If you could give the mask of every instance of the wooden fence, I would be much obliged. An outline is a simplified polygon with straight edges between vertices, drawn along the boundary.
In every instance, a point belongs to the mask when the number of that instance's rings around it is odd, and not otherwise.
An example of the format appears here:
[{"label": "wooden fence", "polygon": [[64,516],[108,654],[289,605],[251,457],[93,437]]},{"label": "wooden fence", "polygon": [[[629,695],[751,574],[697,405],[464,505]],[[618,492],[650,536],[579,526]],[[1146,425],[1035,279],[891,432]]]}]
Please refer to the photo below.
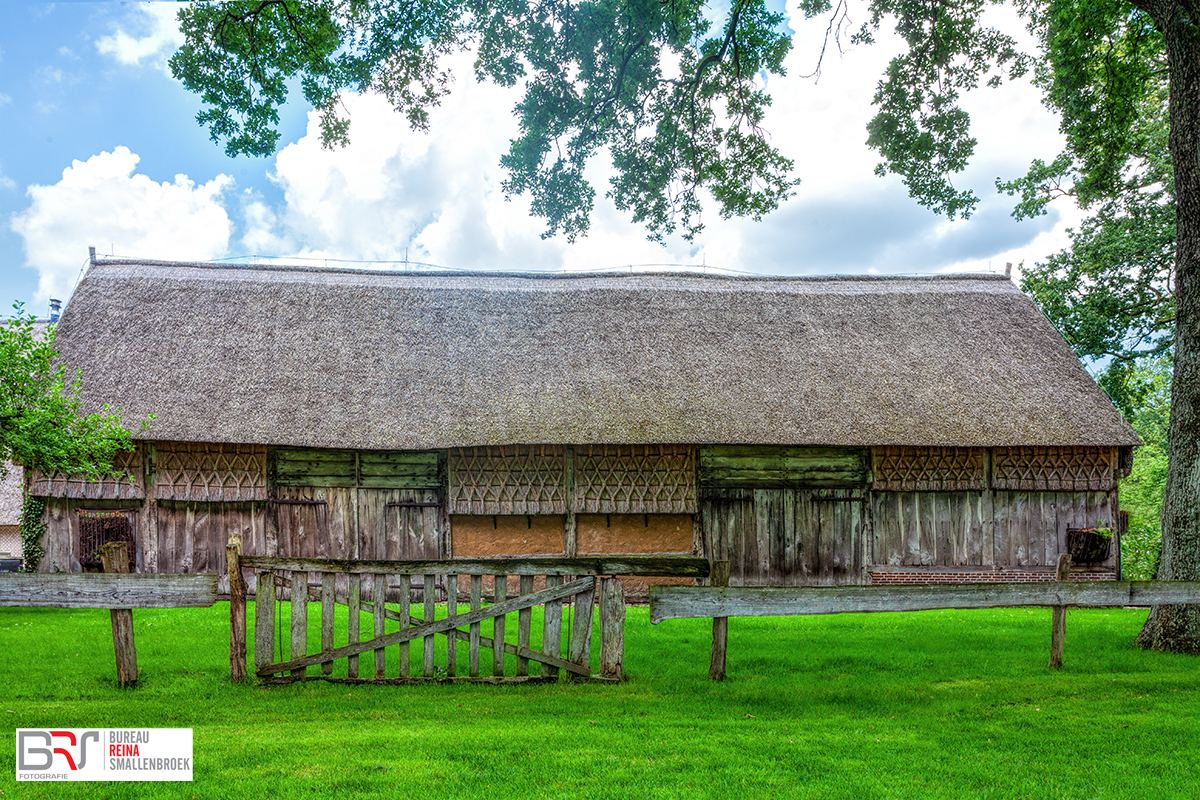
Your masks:
[{"label": "wooden fence", "polygon": [[[254,675],[265,682],[284,683],[305,680],[402,683],[455,680],[497,682],[556,680],[563,676],[616,680],[622,677],[625,601],[619,576],[706,577],[710,564],[702,558],[642,557],[360,561],[243,556],[229,548],[231,591],[231,672],[235,680],[244,676],[246,593],[241,570],[250,569],[256,572]],[[287,654],[275,654],[276,629],[282,622],[279,606],[286,590],[289,612]],[[319,602],[320,651],[309,653],[309,602]],[[533,608],[543,606],[540,650],[531,646]],[[422,651],[420,676],[410,674],[410,644],[418,641]],[[338,605],[345,606],[345,635],[334,635]],[[509,614],[517,613],[515,643],[505,641]],[[459,643],[466,643],[467,675],[458,675]],[[491,675],[481,674],[481,651],[491,651]],[[593,641],[598,639],[599,673],[593,674],[590,665]],[[570,602],[575,610],[569,626],[563,629],[563,604]],[[395,674],[387,675],[388,647],[397,652]],[[363,640],[362,614],[370,614],[370,635]],[[334,661],[346,659],[345,675],[334,675]],[[410,610],[414,594],[423,606],[419,617]],[[507,675],[504,655],[515,655],[514,669]],[[599,605],[599,631],[593,632],[593,607]],[[480,624],[491,619],[492,637],[484,636]],[[567,653],[562,652],[563,633],[568,635]],[[445,618],[437,619],[438,605],[444,606]],[[388,620],[398,624],[398,630],[387,631]],[[539,665],[537,675],[531,672],[531,663]]]},{"label": "wooden fence", "polygon": [[896,612],[942,609],[974,609],[1020,607],[1053,607],[1051,667],[1061,666],[1065,622],[1061,610],[1070,607],[1107,607],[1200,604],[1200,582],[1180,581],[1068,581],[1069,555],[1060,560],[1058,581],[1037,583],[947,584],[899,586],[726,587],[728,568],[726,562],[713,562],[711,586],[650,586],[650,623],[679,618],[713,618],[713,646],[710,676],[715,680],[724,679],[728,617],[812,615],[846,613]]},{"label": "wooden fence", "polygon": [[211,607],[216,602],[218,587],[217,576],[212,574],[129,574],[128,543],[112,542],[99,548],[105,573],[7,573],[0,575],[0,606],[110,609],[110,616],[118,685],[129,688],[138,682],[138,670],[131,609],[151,608]]}]

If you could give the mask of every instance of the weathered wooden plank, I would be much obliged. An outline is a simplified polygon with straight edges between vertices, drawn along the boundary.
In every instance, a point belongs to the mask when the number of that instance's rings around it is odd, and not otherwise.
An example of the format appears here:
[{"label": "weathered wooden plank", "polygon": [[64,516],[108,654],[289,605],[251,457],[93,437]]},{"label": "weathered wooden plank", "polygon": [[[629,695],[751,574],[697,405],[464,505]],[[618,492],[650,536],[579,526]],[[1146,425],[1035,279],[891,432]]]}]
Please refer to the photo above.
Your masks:
[{"label": "weathered wooden plank", "polygon": [[[470,625],[469,634],[468,673],[470,677],[478,677],[479,670],[480,624],[477,620]],[[470,607],[472,612],[478,612],[481,607],[481,599],[482,577],[478,574],[471,574],[470,579]]]},{"label": "weathered wooden plank", "polygon": [[245,681],[247,677],[246,666],[246,586],[241,573],[240,562],[241,536],[231,536],[226,548],[226,560],[230,597],[230,676],[232,681],[238,682]]},{"label": "weathered wooden plank", "polygon": [[[256,578],[255,617],[255,642],[254,661],[255,673],[258,674],[273,661],[276,600],[275,575],[270,572],[260,572]],[[213,588],[215,596],[215,584]]]},{"label": "weathered wooden plank", "polygon": [[[456,644],[461,635],[470,636],[465,632],[455,629],[447,639],[447,664],[446,673],[448,677],[454,677],[456,673]],[[457,600],[458,576],[453,574],[446,577],[447,599],[447,617],[454,617],[457,613]]]},{"label": "weathered wooden plank", "polygon": [[[110,613],[111,629],[116,665],[118,687],[132,687],[138,682],[138,670],[131,609],[112,609]],[[123,541],[107,543],[98,549],[105,573],[127,574],[129,567],[128,543]]]},{"label": "weathered wooden plank", "polygon": [[207,607],[216,603],[218,576],[211,574],[160,574],[138,573],[123,574],[83,573],[0,573],[0,606],[117,609]]},{"label": "weathered wooden plank", "polygon": [[[332,649],[334,645],[334,601],[335,573],[321,573],[321,650],[325,652]],[[321,672],[325,675],[332,675],[332,662],[326,662],[321,665]]]},{"label": "weathered wooden plank", "polygon": [[321,559],[260,556],[247,556],[242,559],[243,565],[257,569],[328,571],[367,574],[447,575],[451,573],[489,575],[617,575],[659,577],[708,577],[710,564],[706,559],[680,556],[630,555],[574,558],[543,557],[478,559],[411,560],[367,560]]},{"label": "weathered wooden plank", "polygon": [[818,486],[848,486],[866,484],[868,451],[860,449],[747,446],[715,446],[699,448],[698,473],[701,483],[711,486],[738,486],[750,488],[765,488],[801,485]]},{"label": "weathered wooden plank", "polygon": [[605,585],[601,595],[600,621],[601,626],[600,673],[607,677],[619,679],[623,676],[623,634],[626,610],[622,583],[617,578],[605,579]]},{"label": "weathered wooden plank", "polygon": [[[397,619],[402,629],[410,626],[411,604],[410,590],[411,586],[411,576],[407,575],[397,575],[399,599]],[[408,677],[410,672],[410,645],[408,641],[401,641],[398,647],[399,677]],[[377,576],[376,580],[386,582],[384,578]]]},{"label": "weathered wooden plank", "polygon": [[[302,682],[311,682],[320,681],[337,684],[367,684],[401,686],[413,686],[426,684],[486,684],[491,685],[522,684],[536,684],[551,683],[548,679],[538,676],[515,677],[509,676],[498,678],[487,676],[472,678],[463,676],[452,678],[446,677],[426,678],[416,677],[404,679],[398,678],[386,678],[378,680],[368,679],[352,679],[337,677],[309,676],[298,681],[289,677],[264,679],[262,683],[276,685],[286,685]],[[616,680],[593,674],[589,680],[600,683],[616,683]],[[570,664],[564,660],[563,664]]]},{"label": "weathered wooden plank", "polygon": [[[427,623],[435,618],[435,575],[424,574],[422,598],[424,618]],[[423,637],[423,675],[429,678],[435,674],[434,651],[435,637],[432,633]]]},{"label": "weathered wooden plank", "polygon": [[[543,612],[543,627],[542,652],[553,657],[558,657],[560,653],[561,641],[561,603],[554,601],[546,602]],[[563,580],[561,576],[547,575],[546,580],[547,591],[560,586]],[[558,678],[559,672],[558,667],[543,664],[542,671],[543,676],[554,678]]]},{"label": "weathered wooden plank", "polygon": [[686,586],[650,586],[651,622],[675,618],[698,618],[720,616],[781,616],[840,613],[861,613],[961,608],[1150,606],[1164,604],[1200,604],[1200,582],[1152,581],[1145,582],[1082,581],[1065,583],[1009,583],[900,586],[790,587],[731,587],[726,589]]},{"label": "weathered wooden plank", "polygon": [[[524,650],[528,650],[530,640],[532,611],[531,607],[518,611],[518,624],[517,647]],[[533,575],[520,575],[519,580],[519,587],[518,596],[529,595],[533,590]],[[518,677],[528,675],[528,658],[518,654],[515,673]]]},{"label": "weathered wooden plank", "polygon": [[[710,679],[714,681],[723,681],[726,673],[726,660],[728,625],[728,617],[713,617],[712,635],[713,639],[710,663]],[[717,588],[724,588],[728,586],[728,573],[729,569],[727,561],[715,561],[713,565],[710,586]]]},{"label": "weathered wooden plank", "polygon": [[[494,645],[492,649],[493,657],[492,674],[496,676],[503,676],[504,670],[505,615],[500,615],[493,618],[493,635]],[[507,576],[499,575],[494,578],[494,604],[502,604],[507,598]]]},{"label": "weathered wooden plank", "polygon": [[[360,639],[361,595],[361,576],[357,574],[352,574],[347,576],[348,644],[357,643]],[[349,678],[360,678],[359,655],[352,655],[348,657],[347,672]]]},{"label": "weathered wooden plank", "polygon": [[[1054,606],[1052,616],[1052,634],[1049,667],[1055,669],[1061,668],[1065,638],[1065,630],[1066,608],[1062,606]],[[1056,580],[1060,582],[1069,581],[1071,558],[1070,554],[1064,553],[1058,557],[1056,573]]]},{"label": "weathered wooden plank", "polygon": [[[374,678],[381,678],[385,676],[386,656],[385,650],[381,640],[385,633],[386,575],[382,574],[375,574],[373,581],[373,641],[381,643],[374,649]],[[406,669],[407,658],[402,657],[400,667],[402,677]],[[407,596],[400,607],[405,608],[407,604]],[[354,647],[361,643],[350,643],[346,647]],[[361,651],[348,652],[347,655],[352,655],[357,652],[365,652],[365,649]],[[401,655],[406,656],[406,652]]]},{"label": "weathered wooden plank", "polygon": [[442,633],[463,625],[473,624],[482,620],[528,607],[544,604],[594,588],[596,578],[589,576],[584,576],[557,587],[553,587],[522,597],[509,599],[503,603],[465,613],[386,634],[367,641],[338,648],[328,653],[314,654],[269,667],[283,671],[299,669],[328,660],[334,660],[379,647],[384,647],[404,641],[409,641],[430,634]]},{"label": "weathered wooden plank", "polygon": [[594,589],[576,595],[573,600],[573,616],[569,660],[585,668],[590,673],[590,661],[593,608],[595,593]]},{"label": "weathered wooden plank", "polygon": [[[308,594],[307,590],[308,572],[296,570],[291,573],[290,599],[290,623],[291,633],[289,659],[293,660],[303,657],[307,650],[307,614]],[[302,677],[305,673],[304,667],[300,667],[293,671],[293,677]]]}]

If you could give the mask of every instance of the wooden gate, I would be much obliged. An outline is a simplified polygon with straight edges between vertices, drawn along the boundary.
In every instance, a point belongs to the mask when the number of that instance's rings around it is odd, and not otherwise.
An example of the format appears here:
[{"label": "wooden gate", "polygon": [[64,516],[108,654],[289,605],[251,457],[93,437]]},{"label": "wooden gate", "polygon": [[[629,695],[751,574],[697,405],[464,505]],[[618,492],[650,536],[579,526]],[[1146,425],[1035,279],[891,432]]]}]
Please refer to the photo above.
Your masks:
[{"label": "wooden gate", "polygon": [[[284,683],[305,680],[402,683],[451,680],[517,682],[571,677],[620,680],[623,660],[624,591],[617,575],[706,577],[710,567],[705,559],[655,557],[360,561],[233,556],[237,563],[230,576],[248,568],[256,571],[254,674],[263,682]],[[319,602],[318,635],[310,647],[309,602]],[[231,615],[245,619],[245,593],[231,592]],[[409,646],[418,640],[421,654],[419,675],[413,675]],[[231,627],[231,653],[244,653],[244,638],[239,647],[236,621]],[[288,637],[284,637],[281,604],[286,593],[289,612]],[[481,674],[481,651],[491,651],[490,675]],[[598,643],[599,672],[591,669],[593,642]],[[594,606],[599,605],[599,629],[593,633]],[[508,626],[508,614],[517,614],[515,634]],[[564,625],[564,604],[574,611]],[[419,598],[420,614],[413,614],[413,599]],[[504,657],[513,656],[511,672]]]}]

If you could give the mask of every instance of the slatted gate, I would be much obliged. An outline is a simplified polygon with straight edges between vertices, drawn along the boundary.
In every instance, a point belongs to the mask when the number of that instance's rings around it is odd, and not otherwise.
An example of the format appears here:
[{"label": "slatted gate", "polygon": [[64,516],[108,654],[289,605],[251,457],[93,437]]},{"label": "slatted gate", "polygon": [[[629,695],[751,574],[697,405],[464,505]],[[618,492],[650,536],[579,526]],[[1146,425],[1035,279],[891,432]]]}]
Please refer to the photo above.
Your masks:
[{"label": "slatted gate", "polygon": [[[238,558],[239,567],[256,572],[254,674],[265,683],[287,683],[305,680],[348,682],[407,683],[454,680],[492,682],[550,681],[566,676],[576,679],[621,680],[625,602],[620,575],[705,577],[710,567],[705,559],[660,557],[356,561],[245,556]],[[309,602],[320,603],[318,652],[309,647]],[[422,652],[420,675],[411,674],[410,644],[418,641]],[[541,606],[540,644],[534,648],[534,608]],[[491,650],[491,675],[481,675],[481,650]],[[594,640],[599,650],[599,673],[593,673],[590,665]],[[466,676],[459,675],[460,643],[466,644]],[[283,635],[282,603],[289,607],[288,636]],[[515,656],[514,669],[507,675],[504,655]],[[515,637],[508,627],[508,614],[517,614]],[[599,630],[593,631],[593,608],[599,606]],[[413,614],[413,599],[420,597],[421,614]],[[574,610],[564,627],[564,604]],[[490,619],[492,636],[485,636],[482,624]],[[370,631],[363,630],[362,615],[367,614]],[[334,662],[345,659],[345,674]]]}]

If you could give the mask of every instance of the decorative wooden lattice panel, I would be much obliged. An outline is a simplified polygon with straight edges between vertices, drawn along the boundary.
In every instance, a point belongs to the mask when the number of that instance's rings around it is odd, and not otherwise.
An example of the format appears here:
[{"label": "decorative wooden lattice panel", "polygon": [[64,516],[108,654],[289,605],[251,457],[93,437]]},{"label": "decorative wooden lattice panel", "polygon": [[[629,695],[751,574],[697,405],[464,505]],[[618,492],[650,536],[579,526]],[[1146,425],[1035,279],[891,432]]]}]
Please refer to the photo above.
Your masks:
[{"label": "decorative wooden lattice panel", "polygon": [[451,514],[561,514],[566,512],[566,463],[564,447],[548,445],[465,448],[450,451],[448,461]]},{"label": "decorative wooden lattice panel", "polygon": [[59,472],[45,473],[35,468],[30,474],[30,495],[45,497],[62,497],[82,499],[141,499],[145,497],[142,450],[141,444],[136,444],[133,451],[119,451],[114,460],[114,468],[119,474],[92,481],[81,475],[69,475]]},{"label": "decorative wooden lattice panel", "polygon": [[1048,447],[1027,447],[997,448],[993,450],[993,488],[1011,490],[1064,490],[1073,491],[1096,490],[1105,491],[1113,488],[1113,452],[1112,448]]},{"label": "decorative wooden lattice panel", "polygon": [[873,472],[873,489],[884,491],[935,491],[980,490],[987,488],[984,461],[984,450],[980,448],[944,447],[912,447],[890,446],[872,448]]},{"label": "decorative wooden lattice panel", "polygon": [[266,499],[266,447],[250,445],[185,443],[159,443],[157,451],[156,497],[161,500],[208,501],[246,501]]},{"label": "decorative wooden lattice panel", "polygon": [[575,448],[573,510],[577,512],[610,514],[633,513],[690,514],[696,511],[696,488],[694,447],[679,445],[589,445]]}]

